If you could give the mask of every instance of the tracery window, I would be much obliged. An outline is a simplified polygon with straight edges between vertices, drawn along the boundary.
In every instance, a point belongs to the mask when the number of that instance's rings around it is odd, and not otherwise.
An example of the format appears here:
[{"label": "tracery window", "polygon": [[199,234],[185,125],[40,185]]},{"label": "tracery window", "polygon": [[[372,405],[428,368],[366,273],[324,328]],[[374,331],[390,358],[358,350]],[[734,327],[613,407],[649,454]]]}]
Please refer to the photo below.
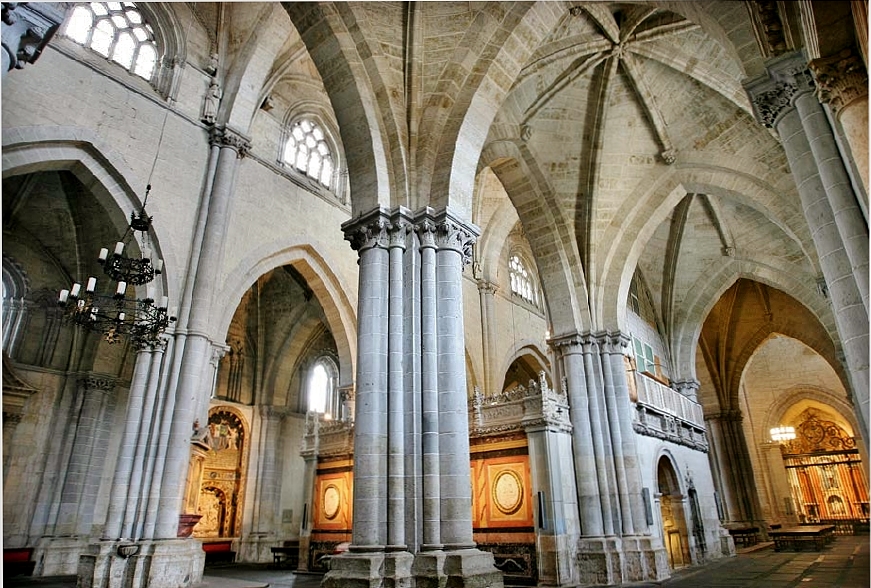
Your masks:
[{"label": "tracery window", "polygon": [[293,123],[290,128],[281,159],[286,165],[291,165],[328,188],[332,188],[333,181],[334,163],[333,155],[323,129],[314,120],[307,118],[303,118]]},{"label": "tracery window", "polygon": [[136,5],[131,2],[93,2],[85,4],[76,4],[61,33],[77,43],[92,50],[118,64],[135,74],[150,81],[155,70],[158,52],[153,29],[145,20]]},{"label": "tracery window", "polygon": [[338,371],[334,362],[329,357],[322,357],[315,362],[310,372],[308,380],[308,392],[307,396],[308,402],[307,410],[323,414],[327,418],[341,418],[339,394],[337,388]]},{"label": "tracery window", "polygon": [[539,295],[537,286],[532,273],[528,270],[526,265],[519,255],[515,254],[509,258],[509,272],[511,292],[537,307],[539,306]]}]

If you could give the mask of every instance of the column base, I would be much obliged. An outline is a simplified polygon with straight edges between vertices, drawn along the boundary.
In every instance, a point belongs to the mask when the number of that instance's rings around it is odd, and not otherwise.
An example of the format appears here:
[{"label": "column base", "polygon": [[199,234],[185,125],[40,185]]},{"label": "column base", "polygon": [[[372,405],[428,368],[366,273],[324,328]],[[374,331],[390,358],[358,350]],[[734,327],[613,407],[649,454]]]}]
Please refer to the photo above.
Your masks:
[{"label": "column base", "polygon": [[413,569],[416,588],[503,588],[503,575],[495,566],[492,553],[473,548],[448,551],[433,551],[421,552],[415,555]]},{"label": "column base", "polygon": [[77,588],[186,588],[202,582],[205,557],[200,541],[193,539],[170,539],[157,541],[108,541],[89,545],[87,551],[79,557]]},{"label": "column base", "polygon": [[281,544],[273,534],[266,535],[258,534],[251,534],[238,541],[236,560],[247,562],[262,563],[273,562],[273,557],[270,548]]},{"label": "column base", "polygon": [[413,584],[412,571],[413,555],[407,551],[390,553],[378,552],[361,553],[350,551],[331,558],[329,571],[321,582],[321,588],[411,588]]},{"label": "column base", "polygon": [[572,586],[577,585],[578,581],[573,563],[574,550],[577,543],[577,534],[573,537],[566,535],[548,535],[540,534],[536,540],[537,557],[538,561],[538,586]]},{"label": "column base", "polygon": [[78,568],[80,555],[87,551],[89,539],[85,538],[65,537],[43,537],[37,542],[33,557],[37,564],[34,570],[34,576],[51,576],[76,575]]},{"label": "column base", "polygon": [[629,536],[624,538],[605,537],[581,538],[578,543],[577,560],[581,584],[607,585],[646,581],[660,581],[670,576],[666,550],[651,536]]}]

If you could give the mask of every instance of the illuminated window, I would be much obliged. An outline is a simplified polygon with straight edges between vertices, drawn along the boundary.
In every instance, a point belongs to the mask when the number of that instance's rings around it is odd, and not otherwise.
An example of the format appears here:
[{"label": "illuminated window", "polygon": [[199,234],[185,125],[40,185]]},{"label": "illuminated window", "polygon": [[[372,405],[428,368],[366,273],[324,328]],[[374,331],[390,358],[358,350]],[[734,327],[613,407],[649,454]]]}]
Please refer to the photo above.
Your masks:
[{"label": "illuminated window", "polygon": [[327,187],[331,189],[334,169],[334,163],[332,153],[323,130],[319,125],[310,119],[301,119],[291,125],[281,160],[286,164],[290,165]]},{"label": "illuminated window", "polygon": [[341,418],[341,406],[337,386],[337,380],[338,372],[335,363],[329,358],[323,357],[316,361],[310,372],[308,384],[308,403],[307,410],[324,414],[325,418]]},{"label": "illuminated window", "polygon": [[528,302],[539,307],[539,298],[538,289],[532,274],[518,255],[512,255],[509,260],[509,272],[511,292],[519,296]]},{"label": "illuminated window", "polygon": [[155,69],[158,55],[152,27],[146,22],[134,3],[126,2],[94,2],[85,4],[76,4],[61,33],[77,43],[98,53],[146,80],[150,80]]}]

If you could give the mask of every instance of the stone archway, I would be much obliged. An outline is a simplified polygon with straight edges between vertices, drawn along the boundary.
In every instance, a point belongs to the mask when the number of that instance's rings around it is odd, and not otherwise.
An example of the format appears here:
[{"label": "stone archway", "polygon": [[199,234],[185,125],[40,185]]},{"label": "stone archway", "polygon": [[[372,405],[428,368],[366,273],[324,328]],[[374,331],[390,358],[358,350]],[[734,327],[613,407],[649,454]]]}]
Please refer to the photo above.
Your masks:
[{"label": "stone archway", "polygon": [[663,540],[668,554],[669,565],[673,570],[692,564],[689,548],[689,539],[687,529],[686,497],[681,492],[678,476],[670,460],[663,455],[659,460],[657,467],[657,479],[661,517],[660,521]]}]

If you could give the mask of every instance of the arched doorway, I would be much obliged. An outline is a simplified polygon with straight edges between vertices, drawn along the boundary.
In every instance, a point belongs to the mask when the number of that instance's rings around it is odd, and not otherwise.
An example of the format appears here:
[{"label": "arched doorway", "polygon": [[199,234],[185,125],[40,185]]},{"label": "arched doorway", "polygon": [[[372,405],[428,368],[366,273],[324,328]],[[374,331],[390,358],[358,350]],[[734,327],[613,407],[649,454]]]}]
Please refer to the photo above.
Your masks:
[{"label": "arched doorway", "polygon": [[661,527],[662,537],[668,553],[670,568],[675,569],[687,566],[691,563],[685,511],[685,498],[681,491],[678,476],[668,457],[664,456],[659,459],[657,470],[657,478],[661,516]]}]

